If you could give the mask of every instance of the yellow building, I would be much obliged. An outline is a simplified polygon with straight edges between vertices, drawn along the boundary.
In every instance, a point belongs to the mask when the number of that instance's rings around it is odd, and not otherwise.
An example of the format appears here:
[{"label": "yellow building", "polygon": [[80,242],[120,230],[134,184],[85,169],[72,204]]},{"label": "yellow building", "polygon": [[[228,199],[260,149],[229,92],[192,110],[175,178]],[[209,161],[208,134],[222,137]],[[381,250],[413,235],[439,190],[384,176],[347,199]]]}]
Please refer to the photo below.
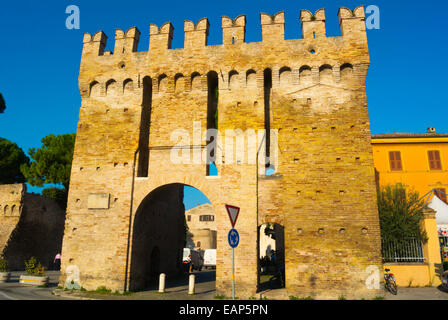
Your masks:
[{"label": "yellow building", "polygon": [[[427,133],[397,133],[376,135],[372,136],[372,144],[377,182],[380,186],[390,185],[401,183],[414,190],[419,192],[421,197],[427,195],[430,191],[435,190],[435,194],[446,203],[447,199],[446,193],[448,189],[448,134],[437,134],[434,128],[428,128]],[[443,270],[441,263],[437,221],[435,211],[428,209],[425,214],[425,218],[422,222],[422,227],[426,230],[429,241],[422,246],[424,261],[388,262],[384,264],[384,268],[390,269],[395,275],[399,286],[436,286],[440,284],[440,274]]]},{"label": "yellow building", "polygon": [[398,133],[374,135],[372,138],[372,143],[374,158],[374,165],[377,172],[377,180],[380,186],[391,184],[401,183],[410,187],[417,191],[422,197],[433,189],[440,190],[438,197],[447,202],[446,195],[448,188],[448,134],[437,134],[433,128],[429,128],[427,133]]}]

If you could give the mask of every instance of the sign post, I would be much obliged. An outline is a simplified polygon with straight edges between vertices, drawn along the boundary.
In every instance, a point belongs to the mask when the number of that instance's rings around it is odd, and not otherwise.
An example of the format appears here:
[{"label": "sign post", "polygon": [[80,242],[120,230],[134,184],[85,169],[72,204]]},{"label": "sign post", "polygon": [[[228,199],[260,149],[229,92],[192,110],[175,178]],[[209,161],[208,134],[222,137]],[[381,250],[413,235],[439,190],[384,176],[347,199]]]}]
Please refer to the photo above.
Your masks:
[{"label": "sign post", "polygon": [[232,299],[235,300],[235,277],[234,256],[234,249],[238,246],[239,242],[239,234],[236,229],[234,229],[236,222],[237,219],[239,214],[240,208],[235,206],[225,205],[232,225],[232,228],[229,232],[228,237],[229,246],[230,245],[232,249]]}]

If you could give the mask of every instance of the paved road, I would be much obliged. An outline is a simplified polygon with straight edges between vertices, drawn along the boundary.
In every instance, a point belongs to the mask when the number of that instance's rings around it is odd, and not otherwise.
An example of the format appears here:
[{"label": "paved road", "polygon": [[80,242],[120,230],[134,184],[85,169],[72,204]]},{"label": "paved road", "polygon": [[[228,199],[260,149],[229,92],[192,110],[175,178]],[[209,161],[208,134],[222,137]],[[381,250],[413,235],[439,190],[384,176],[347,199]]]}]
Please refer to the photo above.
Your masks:
[{"label": "paved road", "polygon": [[173,278],[167,277],[166,284],[165,293],[158,293],[158,284],[155,284],[144,291],[136,292],[129,295],[98,294],[90,292],[73,292],[61,290],[62,289],[55,290],[56,294],[59,294],[65,297],[98,299],[105,300],[214,300],[216,295],[215,284],[216,272],[213,270],[202,270],[201,272],[195,271],[195,295],[188,295],[189,279],[189,275],[187,274]]},{"label": "paved road", "polygon": [[[175,278],[167,278],[166,293],[162,294],[158,293],[158,287],[155,285],[149,288],[145,291],[139,292],[124,296],[120,295],[104,295],[85,292],[81,294],[78,292],[72,293],[62,290],[57,290],[59,272],[53,271],[46,272],[50,278],[49,288],[39,288],[31,286],[26,286],[19,283],[19,276],[25,272],[13,272],[10,282],[6,283],[0,283],[0,300],[65,300],[80,299],[125,300],[214,300],[216,295],[215,286],[215,279],[216,275],[215,271],[195,272],[196,280],[196,285],[195,296],[188,295],[188,274]],[[448,290],[433,287],[411,288],[400,287],[396,296],[389,293],[384,294],[384,300],[448,300]],[[276,296],[274,290],[265,296],[272,294],[272,298],[283,299]],[[281,290],[279,290],[278,294],[282,294]]]},{"label": "paved road", "polygon": [[154,285],[145,291],[139,292],[124,296],[120,295],[112,295],[108,294],[104,295],[86,292],[82,293],[78,291],[73,293],[61,289],[57,289],[59,274],[61,273],[54,271],[48,271],[49,280],[49,284],[48,288],[40,288],[32,286],[27,286],[19,283],[19,276],[25,272],[12,272],[10,281],[7,283],[0,283],[0,300],[55,300],[80,299],[87,298],[89,299],[124,300],[213,300],[215,296],[215,279],[216,275],[215,271],[203,271],[199,272],[194,272],[196,278],[195,295],[188,295],[188,274],[174,278],[167,278],[166,283],[166,293],[162,294],[158,293],[158,286]]},{"label": "paved road", "polygon": [[389,293],[384,294],[385,300],[448,300],[448,291],[441,288],[431,287],[412,288],[402,287],[398,287],[398,294],[395,296]]},{"label": "paved road", "polygon": [[6,283],[0,283],[0,300],[55,300],[68,299],[66,298],[53,295],[52,292],[57,286],[59,274],[59,272],[55,271],[48,271],[47,274],[49,277],[49,284],[48,288],[40,288],[32,286],[27,286],[19,283],[19,279],[20,275],[25,273],[24,271],[22,272],[12,272],[10,281]]}]

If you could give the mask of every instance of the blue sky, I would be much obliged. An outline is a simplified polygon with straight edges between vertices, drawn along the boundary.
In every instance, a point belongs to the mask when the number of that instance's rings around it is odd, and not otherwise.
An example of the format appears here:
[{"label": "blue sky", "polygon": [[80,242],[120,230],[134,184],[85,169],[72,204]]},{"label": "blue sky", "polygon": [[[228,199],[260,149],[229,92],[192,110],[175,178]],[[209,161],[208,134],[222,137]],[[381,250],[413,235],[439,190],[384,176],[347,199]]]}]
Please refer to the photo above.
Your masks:
[{"label": "blue sky", "polygon": [[[210,24],[209,44],[222,44],[221,16],[226,15],[232,18],[245,13],[247,20],[246,42],[261,41],[260,12],[271,14],[284,10],[286,22],[286,39],[301,38],[299,15],[301,9],[315,10],[324,7],[326,11],[328,36],[340,36],[337,14],[338,8],[343,5],[352,9],[361,4],[379,6],[381,14],[381,30],[369,30],[368,35],[371,58],[371,65],[367,81],[367,93],[372,133],[409,132],[423,132],[431,125],[439,132],[448,133],[445,67],[448,43],[446,34],[448,23],[446,18],[448,6],[447,2],[428,0],[424,2],[410,1],[355,1],[351,0],[253,1],[114,1],[49,0],[45,1],[3,1],[0,13],[0,38],[2,42],[0,53],[0,91],[4,96],[7,103],[7,111],[0,115],[0,136],[17,143],[26,153],[30,147],[39,147],[41,138],[49,134],[75,133],[80,105],[80,98],[77,80],[84,32],[94,33],[102,29],[109,37],[107,50],[113,50],[114,29],[119,28],[126,30],[130,27],[137,26],[142,34],[138,50],[145,51],[149,48],[149,23],[161,25],[169,20],[174,26],[173,48],[183,48],[183,20],[195,21],[208,16]],[[80,10],[80,30],[69,30],[65,27],[66,9],[70,5],[77,5]],[[197,202],[195,197],[191,195],[192,203]]]}]

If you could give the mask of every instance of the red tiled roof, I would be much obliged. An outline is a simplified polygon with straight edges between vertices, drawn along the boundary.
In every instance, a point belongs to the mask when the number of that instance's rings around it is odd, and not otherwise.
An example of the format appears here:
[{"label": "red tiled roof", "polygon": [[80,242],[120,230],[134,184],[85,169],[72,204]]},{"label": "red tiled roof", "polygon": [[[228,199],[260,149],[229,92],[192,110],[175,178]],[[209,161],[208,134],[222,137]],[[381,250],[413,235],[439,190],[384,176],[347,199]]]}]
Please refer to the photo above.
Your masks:
[{"label": "red tiled roof", "polygon": [[372,135],[372,139],[379,139],[398,138],[431,138],[444,137],[448,137],[448,134],[434,133],[391,133],[389,134],[382,134]]}]

